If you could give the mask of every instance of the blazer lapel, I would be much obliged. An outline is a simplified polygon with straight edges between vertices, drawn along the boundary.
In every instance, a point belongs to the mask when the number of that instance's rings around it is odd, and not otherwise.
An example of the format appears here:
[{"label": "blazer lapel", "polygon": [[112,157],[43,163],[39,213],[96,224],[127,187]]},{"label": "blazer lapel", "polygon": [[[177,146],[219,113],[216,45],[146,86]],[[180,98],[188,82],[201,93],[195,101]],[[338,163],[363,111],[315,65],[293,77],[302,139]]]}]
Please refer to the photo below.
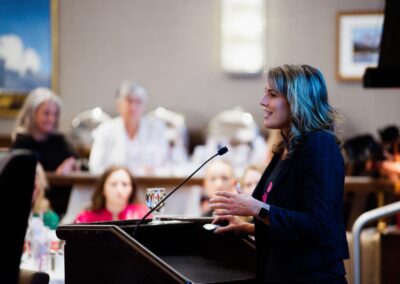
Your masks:
[{"label": "blazer lapel", "polygon": [[[267,167],[262,176],[253,193],[253,197],[260,199],[265,190],[267,186],[266,182],[272,171],[281,157],[281,155],[274,155],[273,158]],[[298,153],[297,149],[288,160],[284,161],[285,163],[280,172],[278,172],[276,177],[272,189],[271,187],[272,192],[279,184],[283,179],[293,163],[294,159],[295,160],[294,156]]]},{"label": "blazer lapel", "polygon": [[[281,169],[281,171],[277,173],[277,175],[275,179],[272,190],[273,190],[273,188],[276,188],[283,179],[293,163],[294,160],[293,156],[283,162],[285,163],[284,165]],[[294,156],[297,153],[293,153]]]},{"label": "blazer lapel", "polygon": [[265,189],[266,185],[267,178],[268,178],[276,164],[279,161],[280,155],[274,155],[271,161],[266,168],[259,181],[256,187],[253,192],[252,196],[258,199],[260,199]]}]

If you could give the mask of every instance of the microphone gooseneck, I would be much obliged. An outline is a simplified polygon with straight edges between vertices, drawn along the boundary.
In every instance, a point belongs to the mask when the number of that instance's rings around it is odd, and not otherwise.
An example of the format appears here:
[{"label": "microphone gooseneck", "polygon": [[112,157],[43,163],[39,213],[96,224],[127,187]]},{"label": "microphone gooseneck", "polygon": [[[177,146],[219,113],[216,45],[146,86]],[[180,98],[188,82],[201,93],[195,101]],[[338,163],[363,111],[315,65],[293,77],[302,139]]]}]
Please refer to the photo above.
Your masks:
[{"label": "microphone gooseneck", "polygon": [[154,211],[163,203],[176,191],[183,185],[195,174],[206,164],[211,160],[217,156],[221,156],[228,152],[228,148],[225,146],[221,148],[220,148],[217,153],[212,156],[208,159],[202,164],[191,174],[174,189],[163,199],[155,206],[146,213],[140,220],[136,226],[132,234],[132,237],[134,237],[139,227],[150,214]]}]

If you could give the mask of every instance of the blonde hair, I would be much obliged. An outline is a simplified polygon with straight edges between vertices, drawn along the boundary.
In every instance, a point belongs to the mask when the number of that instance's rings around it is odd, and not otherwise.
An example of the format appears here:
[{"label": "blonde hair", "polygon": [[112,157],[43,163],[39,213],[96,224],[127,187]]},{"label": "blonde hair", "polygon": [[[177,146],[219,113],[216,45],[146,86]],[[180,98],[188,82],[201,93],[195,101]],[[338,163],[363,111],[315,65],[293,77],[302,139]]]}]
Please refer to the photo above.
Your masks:
[{"label": "blonde hair", "polygon": [[269,69],[267,76],[268,83],[277,92],[285,96],[289,103],[291,112],[290,125],[290,131],[287,136],[280,132],[284,140],[273,148],[273,152],[278,153],[283,152],[284,148],[288,148],[290,155],[301,142],[303,138],[309,133],[313,131],[320,130],[328,131],[334,134],[337,142],[340,146],[340,141],[334,133],[334,128],[337,121],[340,116],[334,108],[329,104],[326,84],[322,73],[317,69],[308,65],[285,65]]},{"label": "blonde hair", "polygon": [[[35,120],[35,114],[40,105],[45,102],[51,102],[55,104],[58,108],[58,112],[60,113],[62,102],[58,95],[46,88],[40,87],[42,88],[37,88],[31,91],[27,97],[16,119],[16,123],[14,128],[12,132],[12,140],[15,141],[17,134],[21,133],[28,134],[32,134],[34,128]],[[56,127],[57,129],[58,123],[58,119],[57,117]]]},{"label": "blonde hair", "polygon": [[38,214],[45,212],[46,210],[50,208],[50,204],[48,199],[45,196],[45,192],[48,188],[48,184],[44,169],[40,163],[38,163],[36,167],[35,184],[35,188],[34,190],[36,191],[32,201],[32,212]]},{"label": "blonde hair", "polygon": [[260,173],[261,174],[263,173],[265,169],[265,165],[259,164],[249,164],[244,170],[240,179],[240,184],[243,188],[244,184],[244,179],[247,173],[247,172],[252,171],[256,171]]}]

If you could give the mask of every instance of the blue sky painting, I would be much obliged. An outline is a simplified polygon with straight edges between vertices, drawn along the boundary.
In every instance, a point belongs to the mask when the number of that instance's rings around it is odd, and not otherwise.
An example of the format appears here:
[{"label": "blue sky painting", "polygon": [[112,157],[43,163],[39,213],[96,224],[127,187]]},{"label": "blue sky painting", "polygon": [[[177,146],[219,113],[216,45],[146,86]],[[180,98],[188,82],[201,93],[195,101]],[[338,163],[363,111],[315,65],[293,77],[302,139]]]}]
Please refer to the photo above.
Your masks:
[{"label": "blue sky painting", "polygon": [[51,13],[50,0],[0,0],[0,91],[26,92],[38,86],[50,87],[51,83],[51,62],[52,58],[51,45]]}]

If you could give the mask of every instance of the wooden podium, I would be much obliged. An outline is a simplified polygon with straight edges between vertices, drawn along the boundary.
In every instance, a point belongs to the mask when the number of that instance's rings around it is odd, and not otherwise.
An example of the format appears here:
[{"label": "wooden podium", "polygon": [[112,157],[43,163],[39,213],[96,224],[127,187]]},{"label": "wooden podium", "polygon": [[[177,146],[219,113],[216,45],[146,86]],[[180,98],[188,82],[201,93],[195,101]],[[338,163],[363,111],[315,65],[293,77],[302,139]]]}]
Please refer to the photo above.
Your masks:
[{"label": "wooden podium", "polygon": [[79,224],[59,226],[57,230],[57,235],[60,239],[65,240],[65,284],[84,283],[207,283],[255,283],[256,255],[254,242],[250,239],[232,234],[221,235],[205,230],[202,225],[210,222],[210,218],[193,219],[179,218],[163,218],[162,223],[154,225],[147,221],[140,226],[134,239],[131,235],[139,220],[107,222],[88,224]]}]

